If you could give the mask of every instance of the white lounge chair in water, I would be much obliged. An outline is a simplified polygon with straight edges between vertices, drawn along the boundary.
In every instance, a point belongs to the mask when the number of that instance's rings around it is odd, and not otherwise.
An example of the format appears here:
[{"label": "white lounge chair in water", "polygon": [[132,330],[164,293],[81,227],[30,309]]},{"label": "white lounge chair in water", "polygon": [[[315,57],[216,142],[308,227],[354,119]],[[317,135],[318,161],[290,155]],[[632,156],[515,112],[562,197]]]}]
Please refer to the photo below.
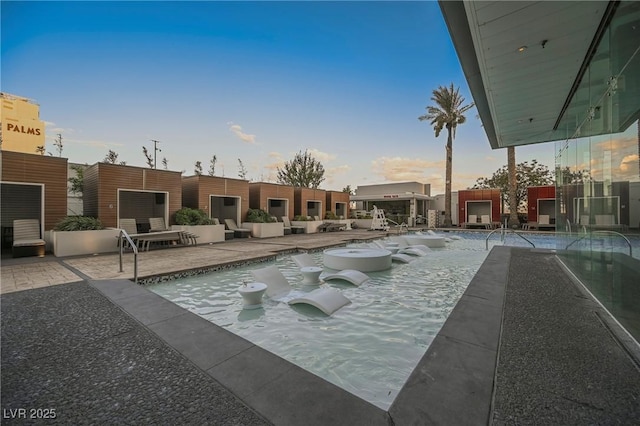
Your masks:
[{"label": "white lounge chair in water", "polygon": [[[427,254],[419,249],[401,249],[398,247],[391,247],[379,240],[374,240],[372,243],[374,248],[386,249],[393,252],[391,256],[393,262],[394,261],[405,263],[408,263],[415,259],[408,255],[410,254],[417,256],[423,256]],[[390,248],[396,248],[395,252]]]},{"label": "white lounge chair in water", "polygon": [[294,291],[286,278],[277,267],[273,266],[263,268],[251,271],[254,280],[266,284],[267,288],[266,292],[267,296],[273,299],[290,304],[308,304],[317,308],[327,315],[332,315],[335,311],[352,302],[339,291],[331,288],[321,288],[308,292],[302,292]]},{"label": "white lounge chair in water", "polygon": [[[354,285],[359,286],[370,278],[369,276],[360,271],[348,269],[347,269],[333,273],[321,273],[320,278],[324,281],[328,281],[336,279],[347,281]],[[310,255],[306,253],[295,255],[292,256],[292,260],[301,268],[318,266]]]}]

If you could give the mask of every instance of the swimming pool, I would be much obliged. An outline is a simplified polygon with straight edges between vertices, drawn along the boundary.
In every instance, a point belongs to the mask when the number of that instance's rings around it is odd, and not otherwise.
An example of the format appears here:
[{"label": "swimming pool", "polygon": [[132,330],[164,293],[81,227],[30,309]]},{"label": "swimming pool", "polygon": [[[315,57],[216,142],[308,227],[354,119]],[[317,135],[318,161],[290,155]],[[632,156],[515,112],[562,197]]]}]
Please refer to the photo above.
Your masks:
[{"label": "swimming pool", "polygon": [[[263,309],[242,310],[242,299],[237,291],[243,281],[252,281],[251,270],[264,267],[268,264],[277,266],[296,290],[302,280],[299,270],[289,256],[281,256],[274,262],[257,264],[156,284],[148,287],[155,293],[260,346],[382,408],[387,409],[434,338],[487,255],[484,239],[462,239],[449,242],[445,248],[432,250],[427,256],[417,257],[409,264],[394,263],[390,270],[367,273],[372,278],[359,287],[336,280],[322,285],[339,289],[352,303],[328,317],[309,305],[289,305],[266,299]],[[310,254],[318,264],[322,264],[322,251]]]}]

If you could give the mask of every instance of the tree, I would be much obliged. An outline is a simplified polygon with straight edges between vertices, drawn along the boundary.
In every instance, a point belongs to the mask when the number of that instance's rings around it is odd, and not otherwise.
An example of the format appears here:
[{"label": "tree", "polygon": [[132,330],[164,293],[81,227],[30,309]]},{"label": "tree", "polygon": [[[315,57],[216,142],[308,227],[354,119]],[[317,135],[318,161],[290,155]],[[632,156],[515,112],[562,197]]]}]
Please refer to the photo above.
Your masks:
[{"label": "tree", "polygon": [[67,179],[70,184],[70,191],[73,193],[78,194],[81,199],[83,195],[83,190],[84,178],[83,174],[85,167],[77,164],[74,164],[69,167],[75,171],[75,175]]},{"label": "tree", "polygon": [[238,157],[238,159],[239,166],[238,175],[241,179],[246,180],[247,172],[247,171],[242,161]]},{"label": "tree", "polygon": [[198,176],[202,175],[203,169],[202,170],[202,165],[200,161],[196,161],[195,164],[195,166],[194,173]]},{"label": "tree", "polygon": [[215,168],[217,161],[217,156],[215,155],[214,154],[210,161],[210,165],[208,173],[209,176],[215,176]]},{"label": "tree", "polygon": [[39,145],[41,146],[37,146],[35,152],[41,155],[44,155],[46,151],[44,145]]},{"label": "tree", "polygon": [[444,226],[449,228],[452,224],[451,215],[451,190],[452,168],[452,147],[456,129],[458,125],[465,123],[466,119],[464,113],[473,107],[474,103],[464,105],[465,99],[459,93],[459,88],[454,88],[453,82],[449,87],[439,86],[433,93],[431,99],[436,105],[426,106],[427,114],[417,117],[421,121],[429,120],[434,129],[436,138],[439,136],[443,129],[447,129],[446,158],[445,185],[445,211]]},{"label": "tree", "polygon": [[168,168],[168,161],[166,157],[163,157],[162,162],[164,169],[167,170]]},{"label": "tree", "polygon": [[152,157],[145,146],[142,147],[142,148],[144,156],[145,156],[147,164],[150,168],[154,168],[154,162]]},{"label": "tree", "polygon": [[519,226],[519,221],[517,212],[518,208],[517,195],[517,174],[516,170],[515,147],[510,145],[507,149],[507,154],[508,162],[507,166],[508,174],[508,191],[509,209],[510,213],[508,223],[509,227]]},{"label": "tree", "polygon": [[126,161],[122,161],[118,162],[117,160],[119,154],[112,150],[109,150],[107,155],[106,155],[102,161],[103,163],[112,164],[126,165]]},{"label": "tree", "polygon": [[283,168],[277,168],[277,179],[278,183],[298,187],[304,187],[316,189],[324,179],[324,168],[321,163],[312,156],[305,150],[305,153],[299,152],[295,155],[294,159],[284,164]]},{"label": "tree", "polygon": [[[552,175],[547,166],[540,164],[535,160],[531,162],[526,161],[516,165],[516,200],[515,198],[516,212],[519,208],[524,206],[527,198],[527,188],[531,186],[541,186],[553,184],[553,180]],[[503,197],[503,201],[510,205],[511,201],[509,198],[509,177],[508,166],[503,166],[494,173],[491,178],[482,177],[477,180],[472,189],[490,189],[495,188],[500,189]]]},{"label": "tree", "polygon": [[584,182],[589,182],[593,180],[591,176],[590,171],[585,169],[573,171],[567,166],[563,168],[556,168],[555,173],[556,174],[555,179],[558,185],[563,185],[580,184]]},{"label": "tree", "polygon": [[58,150],[59,157],[61,157],[63,149],[62,135],[59,133],[58,132],[57,137],[54,142],[54,147],[55,145],[57,152]]},{"label": "tree", "polygon": [[342,192],[347,193],[350,195],[355,195],[355,194],[354,190],[349,186],[351,185],[348,185],[342,189]]}]

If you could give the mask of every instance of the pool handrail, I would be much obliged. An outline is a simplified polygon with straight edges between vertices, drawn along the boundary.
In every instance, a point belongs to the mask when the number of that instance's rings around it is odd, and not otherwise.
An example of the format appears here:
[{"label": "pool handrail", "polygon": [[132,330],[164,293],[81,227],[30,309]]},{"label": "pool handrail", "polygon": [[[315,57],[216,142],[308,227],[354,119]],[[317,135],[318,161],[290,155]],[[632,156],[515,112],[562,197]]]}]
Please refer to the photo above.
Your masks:
[{"label": "pool handrail", "polygon": [[586,234],[579,238],[573,241],[565,247],[565,251],[573,244],[582,240],[588,237],[590,238],[596,234],[611,234],[619,236],[623,238],[626,242],[629,247],[629,256],[633,258],[632,249],[632,244],[628,238],[623,234],[616,231],[608,230],[600,230],[594,231]]},{"label": "pool handrail", "polygon": [[120,250],[119,257],[119,265],[120,267],[119,272],[123,272],[123,253],[124,245],[122,239],[124,237],[132,248],[134,255],[134,283],[137,284],[138,278],[138,265],[137,260],[138,250],[137,246],[124,229],[120,229],[119,236],[119,246]]},{"label": "pool handrail", "polygon": [[488,249],[488,241],[492,234],[497,231],[501,231],[503,236],[507,233],[505,232],[510,232],[518,236],[523,239],[527,242],[532,245],[533,248],[535,248],[535,244],[528,239],[523,236],[519,233],[514,230],[507,228],[500,227],[502,228],[497,228],[491,231],[487,236],[485,240],[485,246],[487,251]]}]

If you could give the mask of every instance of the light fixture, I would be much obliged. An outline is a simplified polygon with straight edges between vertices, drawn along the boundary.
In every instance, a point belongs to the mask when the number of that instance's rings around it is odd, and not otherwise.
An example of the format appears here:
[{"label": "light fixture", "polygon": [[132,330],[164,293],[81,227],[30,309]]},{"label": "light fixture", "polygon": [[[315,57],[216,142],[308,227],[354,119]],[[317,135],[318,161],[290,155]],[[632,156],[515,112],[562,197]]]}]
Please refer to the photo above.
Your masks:
[{"label": "light fixture", "polygon": [[527,46],[525,45],[521,46],[516,50],[519,52],[524,52],[527,48]]}]

